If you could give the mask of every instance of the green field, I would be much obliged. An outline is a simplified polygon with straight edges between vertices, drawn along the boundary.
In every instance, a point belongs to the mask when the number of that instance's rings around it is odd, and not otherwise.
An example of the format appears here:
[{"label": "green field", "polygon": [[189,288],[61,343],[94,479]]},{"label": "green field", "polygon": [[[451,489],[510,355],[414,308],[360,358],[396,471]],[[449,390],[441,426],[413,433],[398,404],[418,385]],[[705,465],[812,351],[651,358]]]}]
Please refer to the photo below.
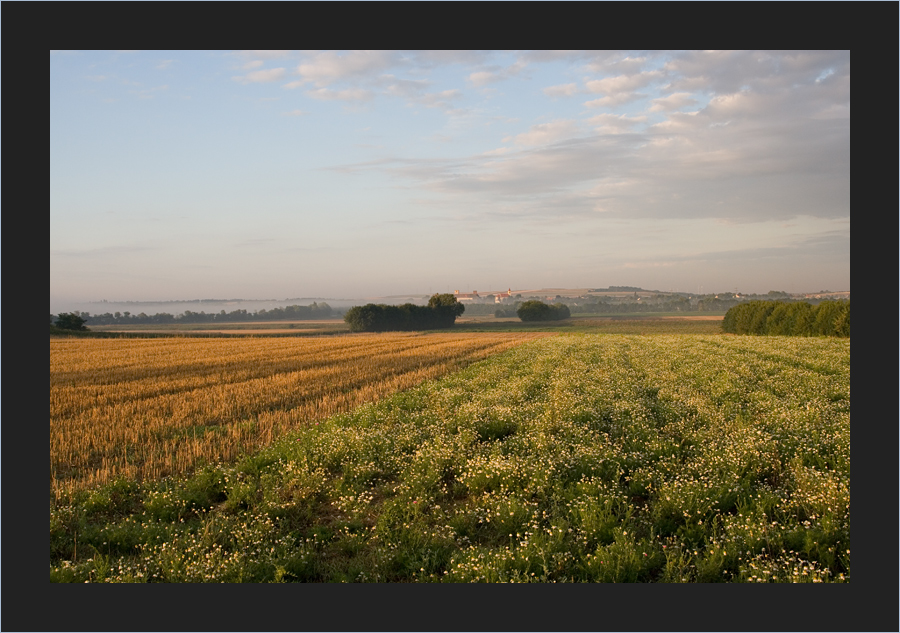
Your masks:
[{"label": "green field", "polygon": [[79,495],[70,502],[50,507],[50,576],[53,581],[285,582],[843,582],[850,578],[850,339],[727,336],[716,334],[587,334],[575,332],[532,341],[437,380],[302,429],[234,465],[213,465],[186,479],[144,483],[124,482]]}]

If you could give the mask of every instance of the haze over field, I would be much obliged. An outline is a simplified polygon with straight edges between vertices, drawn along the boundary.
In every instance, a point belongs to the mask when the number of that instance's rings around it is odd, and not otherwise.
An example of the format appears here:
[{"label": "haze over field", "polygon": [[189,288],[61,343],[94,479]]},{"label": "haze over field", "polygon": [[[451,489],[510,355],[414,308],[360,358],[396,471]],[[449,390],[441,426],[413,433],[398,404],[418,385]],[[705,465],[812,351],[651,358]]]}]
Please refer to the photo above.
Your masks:
[{"label": "haze over field", "polygon": [[89,300],[138,301],[213,298],[356,297],[511,288],[637,286],[659,290],[764,292],[774,289],[796,292],[850,289],[850,51],[766,52],[542,51],[538,52],[278,51],[202,52],[162,51],[50,52],[50,312]]}]

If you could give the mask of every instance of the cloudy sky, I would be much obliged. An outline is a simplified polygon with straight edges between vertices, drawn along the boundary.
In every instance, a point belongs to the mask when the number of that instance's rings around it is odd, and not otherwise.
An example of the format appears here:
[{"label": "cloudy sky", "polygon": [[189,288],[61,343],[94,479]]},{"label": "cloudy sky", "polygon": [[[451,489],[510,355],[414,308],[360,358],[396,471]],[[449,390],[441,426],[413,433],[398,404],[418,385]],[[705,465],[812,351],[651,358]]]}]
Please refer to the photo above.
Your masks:
[{"label": "cloudy sky", "polygon": [[351,297],[430,292],[628,285],[661,290],[742,292],[848,290],[850,282],[850,51],[800,52],[519,51],[507,52],[365,51],[112,52],[52,51],[50,57],[50,307],[69,301],[224,298]]}]

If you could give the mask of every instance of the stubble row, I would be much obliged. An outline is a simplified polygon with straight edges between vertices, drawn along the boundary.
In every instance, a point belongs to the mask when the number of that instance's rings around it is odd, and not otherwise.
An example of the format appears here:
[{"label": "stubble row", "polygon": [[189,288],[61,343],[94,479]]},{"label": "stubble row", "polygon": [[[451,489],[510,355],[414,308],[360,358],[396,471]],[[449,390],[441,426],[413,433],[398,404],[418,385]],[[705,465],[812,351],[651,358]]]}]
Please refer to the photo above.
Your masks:
[{"label": "stubble row", "polygon": [[514,346],[542,334],[445,334],[391,333],[315,338],[187,339],[106,339],[52,340],[50,346],[50,457],[51,499],[121,478],[140,480],[187,473],[204,464],[226,462],[267,445],[284,432],[397,392]]}]

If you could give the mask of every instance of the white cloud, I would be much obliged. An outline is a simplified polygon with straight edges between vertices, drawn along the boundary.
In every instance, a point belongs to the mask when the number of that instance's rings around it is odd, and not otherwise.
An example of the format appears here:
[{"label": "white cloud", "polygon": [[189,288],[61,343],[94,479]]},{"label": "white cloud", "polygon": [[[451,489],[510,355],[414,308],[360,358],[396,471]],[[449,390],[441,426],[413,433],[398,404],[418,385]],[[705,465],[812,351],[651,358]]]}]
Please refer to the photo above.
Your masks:
[{"label": "white cloud", "polygon": [[646,97],[646,95],[644,94],[634,92],[628,93],[624,92],[615,95],[603,97],[593,100],[585,102],[584,105],[589,108],[612,107],[622,105]]},{"label": "white cloud", "polygon": [[529,63],[543,63],[577,59],[585,57],[585,51],[579,50],[539,50],[535,51],[525,51],[520,54],[520,58]]},{"label": "white cloud", "polygon": [[519,60],[514,63],[506,67],[490,67],[486,70],[477,71],[470,74],[468,78],[469,82],[476,87],[481,87],[513,77],[519,74],[527,65],[525,61]]},{"label": "white cloud", "polygon": [[400,55],[399,60],[405,62],[414,63],[416,66],[430,68],[436,66],[457,64],[472,65],[484,63],[485,60],[490,53],[472,50],[422,50],[411,53],[404,53]]},{"label": "white cloud", "polygon": [[459,89],[450,89],[437,92],[422,93],[432,82],[428,80],[413,80],[399,79],[391,75],[384,75],[376,82],[372,82],[373,85],[382,86],[385,94],[389,96],[399,97],[408,100],[408,105],[416,104],[429,108],[438,108],[448,115],[457,115],[465,111],[455,107],[452,101],[463,95]]},{"label": "white cloud", "polygon": [[385,92],[392,96],[411,98],[415,97],[422,93],[427,88],[430,83],[428,80],[411,80],[399,78],[389,74],[380,77],[377,83],[384,86]]},{"label": "white cloud", "polygon": [[276,59],[284,57],[290,54],[291,50],[243,50],[236,53],[244,58],[269,59]]},{"label": "white cloud", "polygon": [[480,71],[469,74],[468,80],[476,87],[480,87],[499,80],[500,78],[496,73],[485,71]]},{"label": "white cloud", "polygon": [[787,89],[800,85],[814,84],[828,68],[837,76],[849,75],[849,51],[832,51],[694,51],[677,53],[663,66],[667,73],[674,78],[671,86],[673,90],[690,91],[704,90],[722,94],[736,92],[744,87],[751,90],[768,91]]},{"label": "white cloud", "polygon": [[595,217],[597,213],[620,218],[719,218],[738,223],[790,218],[802,214],[823,218],[840,218],[849,216],[849,127],[847,119],[813,119],[816,112],[840,113],[840,103],[830,110],[819,109],[820,89],[813,81],[799,92],[771,95],[741,93],[714,98],[708,107],[694,113],[673,113],[664,121],[636,133],[634,127],[648,121],[648,117],[605,113],[584,120],[605,134],[581,138],[575,121],[560,120],[533,126],[528,132],[503,139],[529,148],[519,152],[484,151],[466,161],[410,163],[396,171],[441,194],[466,196],[491,208],[515,200],[527,215],[551,208],[568,217]]},{"label": "white cloud", "polygon": [[529,131],[512,137],[507,137],[504,141],[512,140],[518,145],[534,146],[535,145],[545,145],[566,138],[574,136],[578,131],[578,127],[576,122],[572,120],[557,120],[548,123],[532,126]]},{"label": "white cloud", "polygon": [[578,92],[577,83],[570,83],[568,84],[564,84],[552,86],[543,89],[542,92],[549,97],[560,97],[564,96],[568,97],[574,95]]},{"label": "white cloud", "polygon": [[351,51],[343,55],[331,51],[316,54],[311,60],[298,65],[297,72],[305,82],[312,82],[319,87],[325,87],[336,82],[352,79],[374,78],[392,66],[395,62],[395,54],[389,51]]},{"label": "white cloud", "polygon": [[306,91],[306,95],[319,100],[331,100],[362,101],[372,99],[372,94],[370,91],[358,88],[353,88],[342,90],[334,90],[326,88],[320,88],[318,89]]},{"label": "white cloud", "polygon": [[691,97],[691,93],[685,92],[677,92],[662,98],[654,99],[649,110],[650,112],[669,111],[674,111],[686,106],[691,106],[697,104],[697,100]]},{"label": "white cloud", "polygon": [[626,57],[610,64],[610,67],[623,74],[633,74],[639,72],[643,66],[647,63],[648,59],[646,56],[638,57],[632,57],[626,56]]},{"label": "white cloud", "polygon": [[171,59],[167,59],[169,60],[162,60],[156,67],[157,69],[162,70],[163,70],[169,67],[175,60]]},{"label": "white cloud", "polygon": [[251,83],[267,83],[280,80],[285,74],[285,68],[275,68],[273,69],[254,71],[242,76],[236,76],[231,78],[234,80],[244,84]]},{"label": "white cloud", "polygon": [[624,52],[612,50],[592,50],[590,51],[581,51],[579,57],[587,58],[587,68],[592,72],[597,73],[608,72],[610,68]]},{"label": "white cloud", "polygon": [[415,100],[417,102],[429,108],[441,108],[447,113],[458,113],[462,111],[455,110],[451,101],[458,98],[462,95],[461,91],[455,89],[451,89],[435,93],[430,93],[423,95]]},{"label": "white cloud", "polygon": [[623,114],[619,115],[606,113],[590,117],[586,122],[591,125],[598,126],[594,128],[598,133],[616,134],[630,131],[636,125],[647,121],[647,117],[643,116],[629,117]]},{"label": "white cloud", "polygon": [[585,86],[589,92],[609,95],[615,95],[621,93],[629,93],[648,85],[652,82],[661,78],[664,74],[660,71],[649,71],[640,73],[628,75],[621,75],[613,77],[609,77],[597,80],[586,81]]},{"label": "white cloud", "polygon": [[282,113],[283,116],[304,116],[310,113],[303,111],[299,109],[296,109],[291,111]]}]

